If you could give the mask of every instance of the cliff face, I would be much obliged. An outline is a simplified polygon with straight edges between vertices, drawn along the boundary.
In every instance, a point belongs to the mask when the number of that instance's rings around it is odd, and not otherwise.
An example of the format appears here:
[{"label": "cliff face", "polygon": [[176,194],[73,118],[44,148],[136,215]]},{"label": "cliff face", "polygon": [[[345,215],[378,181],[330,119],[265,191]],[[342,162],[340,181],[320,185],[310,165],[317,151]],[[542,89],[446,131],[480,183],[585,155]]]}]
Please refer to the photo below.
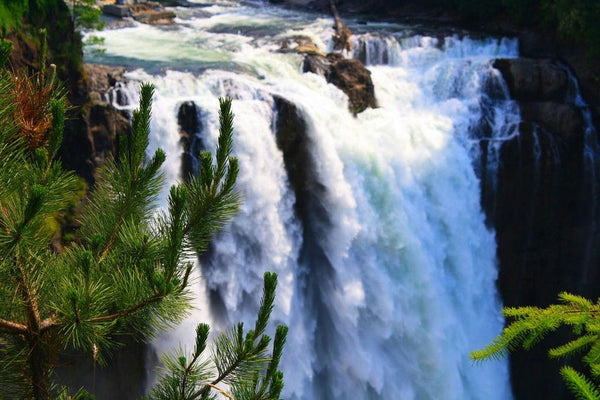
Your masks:
[{"label": "cliff face", "polygon": [[[483,199],[495,199],[484,203],[484,207],[493,223],[497,234],[498,256],[500,265],[499,286],[505,306],[544,306],[556,302],[557,296],[563,290],[596,299],[600,294],[597,283],[600,276],[600,264],[597,202],[598,170],[596,132],[590,124],[590,110],[577,96],[577,86],[573,76],[565,66],[553,60],[520,58],[511,60],[496,60],[495,65],[502,73],[512,96],[520,105],[522,119],[519,136],[504,144],[501,149],[497,188],[494,194],[483,193]],[[546,354],[547,348],[567,340],[568,336],[562,332],[548,340],[545,345],[528,352],[519,352],[511,356],[511,367],[513,388],[517,399],[560,399],[568,397],[566,388],[558,377],[559,363],[549,361]]]}]

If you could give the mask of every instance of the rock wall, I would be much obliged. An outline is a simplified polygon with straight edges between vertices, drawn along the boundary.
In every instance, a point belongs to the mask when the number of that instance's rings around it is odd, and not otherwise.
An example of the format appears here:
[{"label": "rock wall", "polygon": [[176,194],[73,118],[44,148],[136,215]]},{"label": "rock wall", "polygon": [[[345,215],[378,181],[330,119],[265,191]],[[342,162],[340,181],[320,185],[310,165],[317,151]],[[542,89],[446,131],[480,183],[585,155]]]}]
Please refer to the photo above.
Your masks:
[{"label": "rock wall", "polygon": [[89,98],[84,116],[89,126],[94,168],[101,166],[116,150],[118,143],[118,136],[130,134],[130,124],[128,112],[120,110],[120,107],[128,105],[128,100],[120,89],[120,85],[125,83],[123,76],[126,68],[100,65],[96,64],[85,64]]},{"label": "rock wall", "polygon": [[[503,145],[500,156],[497,192],[488,198],[494,198],[494,204],[484,204],[496,229],[500,267],[499,286],[505,306],[544,306],[555,302],[560,291],[567,291],[595,299],[599,296],[600,263],[597,203],[598,163],[584,156],[591,145],[586,135],[585,108],[577,105],[574,98],[574,84],[568,70],[554,59],[524,59],[496,60],[495,65],[503,74],[513,98],[520,103],[522,118],[519,136]],[[569,338],[567,332],[560,332],[530,352],[518,352],[511,356],[511,378],[516,399],[522,400],[535,398],[554,400],[571,398],[558,374],[559,363],[548,360],[546,352],[548,347],[562,343]]]}]

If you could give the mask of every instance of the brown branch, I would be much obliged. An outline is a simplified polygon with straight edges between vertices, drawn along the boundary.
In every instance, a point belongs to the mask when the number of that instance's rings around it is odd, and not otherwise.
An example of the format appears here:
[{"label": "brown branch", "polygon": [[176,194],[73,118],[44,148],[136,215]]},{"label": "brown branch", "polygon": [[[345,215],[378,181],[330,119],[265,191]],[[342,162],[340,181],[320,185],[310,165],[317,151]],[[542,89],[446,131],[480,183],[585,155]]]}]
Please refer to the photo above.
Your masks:
[{"label": "brown branch", "polygon": [[210,383],[209,383],[206,385],[211,387],[220,393],[224,396],[232,400],[234,399],[233,397],[221,388],[217,386]]},{"label": "brown branch", "polygon": [[352,34],[350,30],[343,22],[340,16],[333,0],[329,0],[330,9],[335,21],[335,33],[333,37],[334,46],[334,50],[343,50],[352,51],[352,44],[350,40]]},{"label": "brown branch", "polygon": [[113,245],[116,238],[124,217],[125,209],[125,205],[121,208],[115,227],[112,232],[106,244],[102,250],[101,255],[99,260],[100,262],[104,260],[108,254]]},{"label": "brown branch", "polygon": [[212,388],[216,388],[217,383],[218,384],[234,371],[241,365],[245,358],[249,353],[245,352],[227,369],[219,376],[211,382],[206,384],[199,390],[193,394],[191,398],[195,399],[203,395],[208,392]]},{"label": "brown branch", "polygon": [[120,312],[104,316],[91,318],[84,321],[86,322],[93,323],[110,322],[115,320],[119,318],[125,317],[134,313],[146,307],[163,299],[164,295],[158,293],[153,296],[127,309]]},{"label": "brown branch", "polygon": [[20,334],[24,334],[28,333],[28,329],[26,325],[16,322],[7,320],[0,318],[0,330],[2,330],[11,333]]},{"label": "brown branch", "polygon": [[19,255],[17,255],[17,264],[20,274],[20,278],[21,284],[25,291],[22,294],[23,300],[28,304],[27,308],[27,312],[29,319],[30,328],[35,332],[39,332],[40,326],[40,316],[37,295],[36,290],[28,283],[27,275],[23,261]]},{"label": "brown branch", "polygon": [[48,330],[57,326],[59,326],[58,325],[54,317],[50,317],[43,320],[40,324],[40,330],[39,328],[40,333],[43,333]]}]

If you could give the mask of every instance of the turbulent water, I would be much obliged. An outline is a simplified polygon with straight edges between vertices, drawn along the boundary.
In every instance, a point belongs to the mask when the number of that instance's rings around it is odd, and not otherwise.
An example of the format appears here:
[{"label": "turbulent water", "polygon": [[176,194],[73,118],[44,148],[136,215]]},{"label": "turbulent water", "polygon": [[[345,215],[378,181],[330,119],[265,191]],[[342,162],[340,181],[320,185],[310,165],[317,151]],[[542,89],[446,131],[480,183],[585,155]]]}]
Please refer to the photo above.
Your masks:
[{"label": "turbulent water", "polygon": [[[165,170],[170,184],[179,180],[181,151],[177,121],[178,107],[185,101],[194,101],[199,109],[202,141],[207,148],[214,149],[218,132],[217,97],[232,96],[236,130],[234,151],[240,162],[239,189],[244,199],[239,215],[213,243],[211,254],[200,260],[196,282],[197,308],[184,324],[155,342],[157,352],[193,343],[193,326],[203,320],[220,329],[238,320],[252,321],[259,303],[263,271],[276,271],[280,277],[273,323],[285,323],[291,328],[282,364],[285,376],[285,399],[511,399],[507,361],[473,365],[467,353],[489,342],[504,326],[495,282],[497,275],[494,232],[486,225],[480,202],[481,179],[494,179],[496,153],[502,141],[514,134],[519,115],[490,59],[517,56],[516,41],[427,34],[410,27],[390,24],[353,24],[355,56],[364,60],[372,74],[378,106],[354,117],[348,110],[347,96],[316,74],[302,72],[302,56],[279,51],[282,42],[304,35],[326,52],[331,45],[332,20],[325,16],[278,9],[263,4],[222,1],[179,10],[176,25],[162,28],[136,24],[95,34],[105,38],[102,49],[89,45],[86,50],[87,61],[125,65],[131,69],[125,90],[132,104],[136,103],[138,82],[149,81],[157,87],[153,107],[151,148],[162,147],[168,154]],[[274,96],[282,97],[298,109],[305,123],[311,163],[311,190],[302,219],[295,206],[296,200],[275,135],[277,112]],[[488,144],[487,163],[480,162],[482,143]]]}]

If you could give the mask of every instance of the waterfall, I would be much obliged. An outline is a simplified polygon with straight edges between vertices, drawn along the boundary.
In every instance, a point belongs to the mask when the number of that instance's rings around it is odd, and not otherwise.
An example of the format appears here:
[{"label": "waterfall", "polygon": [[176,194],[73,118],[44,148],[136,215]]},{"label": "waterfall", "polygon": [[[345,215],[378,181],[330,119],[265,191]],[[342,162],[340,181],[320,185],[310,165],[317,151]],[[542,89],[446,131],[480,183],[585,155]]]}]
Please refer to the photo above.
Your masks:
[{"label": "waterfall", "polygon": [[[285,323],[291,328],[282,363],[285,379],[285,399],[512,399],[506,360],[474,366],[467,354],[491,341],[504,326],[495,284],[497,276],[494,233],[486,225],[480,202],[482,180],[495,168],[493,161],[481,166],[482,142],[488,143],[488,160],[494,160],[493,146],[514,135],[518,113],[489,59],[517,55],[516,41],[415,35],[408,38],[387,29],[356,37],[357,57],[363,57],[372,73],[379,108],[367,110],[355,117],[349,112],[346,95],[317,75],[301,73],[301,56],[276,52],[280,40],[302,34],[310,37],[325,50],[331,33],[330,20],[288,11],[225,3],[179,19],[177,30],[136,25],[99,34],[105,38],[106,51],[95,62],[123,62],[123,42],[129,42],[128,64],[142,68],[128,73],[129,85],[122,89],[135,105],[138,82],[147,81],[155,85],[150,152],[159,146],[168,153],[165,171],[169,185],[180,179],[180,155],[177,115],[179,105],[192,100],[201,111],[203,145],[214,152],[218,132],[217,97],[232,97],[235,122],[234,154],[241,162],[237,186],[244,200],[238,217],[214,239],[210,253],[199,260],[193,285],[199,294],[189,320],[153,343],[158,353],[181,346],[192,347],[194,325],[205,320],[218,330],[240,320],[250,324],[258,307],[263,271],[275,271],[280,275],[273,323]],[[293,106],[304,130],[303,188],[296,187],[277,140],[281,101]],[[170,41],[169,49],[162,53],[145,42],[147,37]],[[188,50],[198,45],[202,54],[209,54],[208,61]],[[151,61],[166,69],[161,73],[148,66]],[[165,205],[167,188],[159,201]]]}]

